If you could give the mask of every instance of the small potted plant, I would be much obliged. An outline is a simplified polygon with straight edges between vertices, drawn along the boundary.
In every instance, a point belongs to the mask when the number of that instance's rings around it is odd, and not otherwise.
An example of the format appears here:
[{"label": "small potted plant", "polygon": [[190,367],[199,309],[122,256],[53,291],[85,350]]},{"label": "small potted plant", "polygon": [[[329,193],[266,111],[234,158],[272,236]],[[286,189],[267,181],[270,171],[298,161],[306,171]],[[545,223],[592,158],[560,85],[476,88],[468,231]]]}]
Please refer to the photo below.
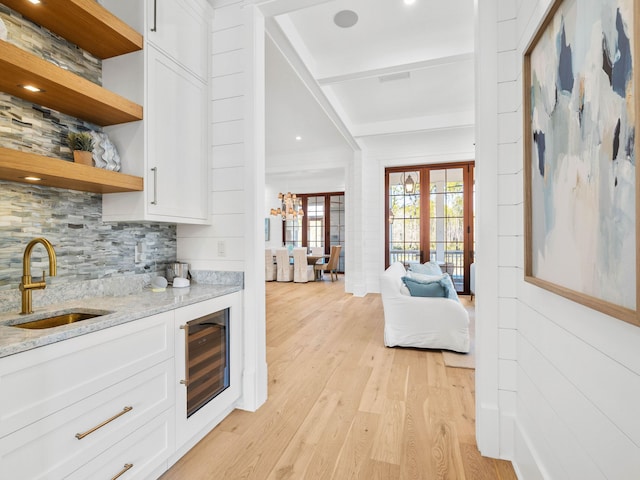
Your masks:
[{"label": "small potted plant", "polygon": [[94,142],[92,136],[87,132],[68,132],[68,141],[69,147],[73,150],[74,162],[92,166],[93,164],[92,151],[93,153]]}]

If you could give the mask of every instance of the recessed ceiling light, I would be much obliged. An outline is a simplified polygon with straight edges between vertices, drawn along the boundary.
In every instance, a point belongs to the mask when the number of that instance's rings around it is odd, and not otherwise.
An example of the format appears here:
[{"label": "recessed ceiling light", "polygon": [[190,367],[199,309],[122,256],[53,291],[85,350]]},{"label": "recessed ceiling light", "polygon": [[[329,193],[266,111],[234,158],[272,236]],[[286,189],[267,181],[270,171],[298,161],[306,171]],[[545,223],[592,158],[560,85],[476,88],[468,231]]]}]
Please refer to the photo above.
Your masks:
[{"label": "recessed ceiling light", "polygon": [[24,85],[21,87],[29,91],[37,93],[40,92],[44,91],[32,85]]},{"label": "recessed ceiling light", "polygon": [[25,180],[32,181],[41,181],[42,179],[43,178],[32,176],[27,176],[22,178]]},{"label": "recessed ceiling light", "polygon": [[412,5],[414,4],[416,0],[404,0],[404,3],[407,5]]},{"label": "recessed ceiling light", "polygon": [[349,28],[355,25],[358,21],[358,15],[354,11],[348,10],[343,10],[339,12],[334,16],[334,23],[338,26],[342,28]]},{"label": "recessed ceiling light", "polygon": [[301,141],[302,139],[302,137],[300,136],[296,136],[295,139],[297,141]]}]

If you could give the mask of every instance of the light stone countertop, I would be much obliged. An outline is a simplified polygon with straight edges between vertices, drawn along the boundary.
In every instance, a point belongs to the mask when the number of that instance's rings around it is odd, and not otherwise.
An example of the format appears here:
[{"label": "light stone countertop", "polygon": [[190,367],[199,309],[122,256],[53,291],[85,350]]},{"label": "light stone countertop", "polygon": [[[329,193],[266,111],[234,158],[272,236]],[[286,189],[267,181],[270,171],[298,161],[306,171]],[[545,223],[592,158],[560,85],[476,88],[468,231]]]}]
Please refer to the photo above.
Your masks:
[{"label": "light stone countertop", "polygon": [[[79,299],[42,307],[34,306],[34,313],[27,315],[16,313],[0,313],[0,357],[3,357],[92,332],[129,322],[138,319],[243,290],[241,286],[233,285],[194,284],[186,288],[176,288],[168,287],[162,292],[153,292],[149,289],[125,296],[109,296]],[[62,326],[40,330],[17,328],[10,325],[39,319],[76,310],[92,313],[111,312],[101,316]]]}]

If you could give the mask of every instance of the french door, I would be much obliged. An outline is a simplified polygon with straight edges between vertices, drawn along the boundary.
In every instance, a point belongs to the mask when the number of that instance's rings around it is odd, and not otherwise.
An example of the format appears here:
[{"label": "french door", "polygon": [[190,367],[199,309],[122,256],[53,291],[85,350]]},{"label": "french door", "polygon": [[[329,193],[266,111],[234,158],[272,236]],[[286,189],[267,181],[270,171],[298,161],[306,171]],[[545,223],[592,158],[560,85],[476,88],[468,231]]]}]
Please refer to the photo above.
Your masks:
[{"label": "french door", "polygon": [[473,225],[474,221],[474,162],[465,162],[453,164],[387,168],[385,172],[386,198],[386,267],[399,260],[406,265],[415,262],[423,263],[429,260],[438,263],[444,272],[449,273],[459,293],[469,293],[470,266],[473,261],[474,249]]},{"label": "french door", "polygon": [[302,208],[305,214],[302,218],[287,220],[283,223],[283,234],[284,244],[296,247],[323,247],[326,254],[330,253],[331,245],[342,245],[338,267],[338,271],[344,273],[345,235],[345,205],[343,192],[331,192],[333,193],[297,194],[302,202]]}]

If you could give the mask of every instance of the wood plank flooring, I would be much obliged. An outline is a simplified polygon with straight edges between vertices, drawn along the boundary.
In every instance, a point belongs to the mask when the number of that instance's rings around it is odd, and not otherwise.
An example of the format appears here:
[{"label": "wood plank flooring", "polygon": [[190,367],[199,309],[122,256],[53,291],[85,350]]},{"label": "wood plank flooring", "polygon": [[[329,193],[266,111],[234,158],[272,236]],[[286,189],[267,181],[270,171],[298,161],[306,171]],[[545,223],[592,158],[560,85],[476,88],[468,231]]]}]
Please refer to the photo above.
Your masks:
[{"label": "wood plank flooring", "polygon": [[229,416],[164,475],[161,480],[249,479],[368,480],[442,479],[461,480],[515,480],[516,476],[510,463],[483,457],[478,452],[475,439],[474,370],[445,367],[440,351],[383,347],[383,314],[380,296],[373,294],[360,298],[344,293],[343,276],[336,282],[324,281],[302,284],[267,282],[267,354],[269,373],[269,399],[256,413],[235,411]]}]

